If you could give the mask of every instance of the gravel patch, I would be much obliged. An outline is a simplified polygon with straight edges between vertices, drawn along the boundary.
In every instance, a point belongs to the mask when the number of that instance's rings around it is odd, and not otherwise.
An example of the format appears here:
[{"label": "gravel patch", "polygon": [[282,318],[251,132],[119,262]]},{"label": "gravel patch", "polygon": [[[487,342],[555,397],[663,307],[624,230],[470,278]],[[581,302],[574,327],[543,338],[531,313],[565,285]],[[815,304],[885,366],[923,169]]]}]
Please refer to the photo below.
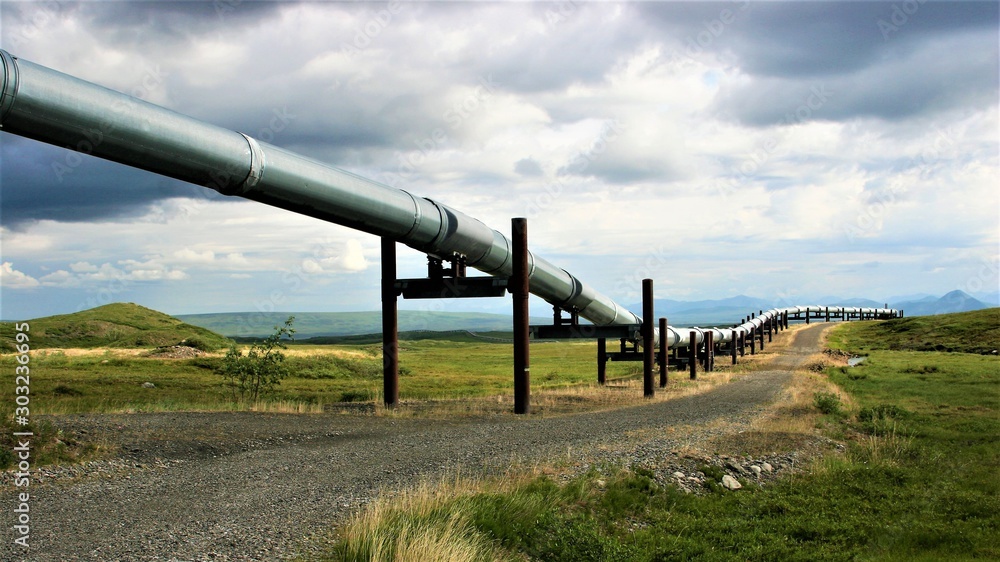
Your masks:
[{"label": "gravel patch", "polygon": [[[30,557],[8,540],[0,552],[7,560],[56,561],[247,561],[280,560],[297,553],[314,551],[329,540],[331,524],[355,512],[383,489],[406,487],[441,474],[505,471],[512,464],[568,459],[573,473],[601,465],[650,466],[658,480],[698,493],[705,475],[697,469],[706,463],[724,466],[739,480],[763,482],[797,466],[793,455],[758,458],[703,458],[685,451],[686,445],[745,427],[778,395],[805,354],[818,351],[819,326],[801,331],[776,370],[753,372],[703,394],[612,411],[543,418],[470,419],[446,421],[343,414],[175,413],[61,416],[53,420],[66,431],[99,436],[120,445],[118,458],[75,466],[43,469],[32,474]],[[7,472],[0,482],[13,499],[12,474]]]}]

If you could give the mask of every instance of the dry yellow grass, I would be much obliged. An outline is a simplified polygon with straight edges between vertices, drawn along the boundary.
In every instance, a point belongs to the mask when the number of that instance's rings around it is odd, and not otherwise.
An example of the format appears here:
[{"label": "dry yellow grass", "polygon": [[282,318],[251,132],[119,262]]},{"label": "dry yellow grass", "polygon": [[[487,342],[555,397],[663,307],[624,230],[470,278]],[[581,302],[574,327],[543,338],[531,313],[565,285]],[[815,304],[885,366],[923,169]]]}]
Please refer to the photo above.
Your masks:
[{"label": "dry yellow grass", "polygon": [[336,532],[343,550],[337,551],[337,560],[350,560],[416,562],[489,562],[509,559],[483,535],[472,527],[468,514],[454,507],[464,498],[483,493],[503,493],[512,489],[514,485],[535,476],[532,472],[511,472],[505,476],[486,479],[464,477],[460,474],[435,482],[424,481],[412,489],[394,492],[384,492]]}]

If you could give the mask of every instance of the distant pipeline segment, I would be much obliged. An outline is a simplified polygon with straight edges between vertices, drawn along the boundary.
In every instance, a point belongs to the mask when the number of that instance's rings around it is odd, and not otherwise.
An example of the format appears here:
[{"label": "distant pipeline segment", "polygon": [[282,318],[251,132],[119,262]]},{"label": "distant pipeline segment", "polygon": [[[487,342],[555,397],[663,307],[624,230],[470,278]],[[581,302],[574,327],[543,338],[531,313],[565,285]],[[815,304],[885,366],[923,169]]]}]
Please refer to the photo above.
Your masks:
[{"label": "distant pipeline segment", "polygon": [[[231,131],[13,56],[0,49],[0,130],[213,189],[225,195],[237,196],[395,240],[421,252],[446,260],[455,255],[465,256],[467,265],[495,277],[508,278],[512,273],[511,239],[472,217],[440,203],[353,174],[266,143],[242,133]],[[641,325],[641,318],[552,263],[529,252],[530,292],[559,308],[578,311],[580,316],[596,325]],[[691,328],[668,328],[665,340],[669,347],[687,347]],[[746,332],[786,309],[774,309],[733,329]],[[719,330],[714,341],[729,342],[731,330]],[[870,309],[881,318],[896,315],[891,309]]]}]

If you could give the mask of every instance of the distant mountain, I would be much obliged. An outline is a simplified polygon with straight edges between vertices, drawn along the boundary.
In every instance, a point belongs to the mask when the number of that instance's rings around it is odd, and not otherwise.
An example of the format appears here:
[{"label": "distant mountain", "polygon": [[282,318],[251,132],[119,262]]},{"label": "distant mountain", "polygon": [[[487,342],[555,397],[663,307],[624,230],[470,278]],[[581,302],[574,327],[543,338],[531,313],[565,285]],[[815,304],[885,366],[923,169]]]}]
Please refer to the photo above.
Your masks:
[{"label": "distant mountain", "polygon": [[987,292],[982,292],[971,295],[977,299],[993,307],[1000,306],[1000,291],[991,293]]},{"label": "distant mountain", "polygon": [[902,309],[905,316],[913,316],[932,315],[979,310],[992,307],[991,305],[974,298],[961,290],[955,290],[939,298],[928,297],[916,300],[891,304],[893,308]]},{"label": "distant mountain", "polygon": [[889,297],[888,302],[893,303],[917,301],[929,298],[933,300],[939,299],[939,297],[926,293],[914,293],[910,294],[893,296]]},{"label": "distant mountain", "polygon": [[[248,312],[178,315],[182,321],[234,338],[253,337],[263,337],[273,332],[274,326],[281,325],[290,315],[295,317],[294,326],[296,339],[381,333],[381,313],[377,311],[360,312]],[[440,331],[467,330],[477,332],[512,331],[512,316],[500,314],[399,310],[398,317],[400,331]],[[532,318],[531,323],[536,324],[551,323],[551,318]]]},{"label": "distant mountain", "polygon": [[[381,314],[377,311],[362,312],[284,312],[264,313],[254,312],[178,315],[178,319],[229,337],[262,337],[272,333],[274,326],[280,325],[290,316],[295,316],[296,339],[374,334],[381,332]],[[846,299],[832,296],[825,299],[803,299],[790,303],[786,301],[778,302],[742,295],[723,299],[692,301],[658,299],[654,301],[655,317],[666,317],[672,326],[722,326],[735,324],[752,313],[791,305],[850,306],[881,308],[887,303],[861,298]],[[399,328],[401,332],[466,330],[476,332],[511,331],[511,315],[485,313],[433,312],[401,310],[399,314]],[[961,291],[955,291],[942,297],[927,297],[917,300],[889,303],[891,308],[904,309],[906,316],[928,315],[984,309],[990,306]],[[531,317],[531,324],[551,324],[551,317]],[[641,304],[634,304],[627,307],[637,314],[641,312]]]},{"label": "distant mountain", "polygon": [[[747,315],[763,310],[774,308],[774,304],[768,300],[742,295],[723,299],[690,301],[680,301],[669,299],[654,299],[654,311],[657,318],[666,317],[671,325],[677,326],[690,325],[719,325],[734,324]],[[637,314],[641,313],[642,307],[641,303],[628,305],[628,308]]]},{"label": "distant mountain", "polygon": [[817,304],[833,306],[858,307],[883,308],[887,304],[884,302],[880,302],[862,298],[855,298],[851,299],[832,300],[828,302],[822,302]]}]

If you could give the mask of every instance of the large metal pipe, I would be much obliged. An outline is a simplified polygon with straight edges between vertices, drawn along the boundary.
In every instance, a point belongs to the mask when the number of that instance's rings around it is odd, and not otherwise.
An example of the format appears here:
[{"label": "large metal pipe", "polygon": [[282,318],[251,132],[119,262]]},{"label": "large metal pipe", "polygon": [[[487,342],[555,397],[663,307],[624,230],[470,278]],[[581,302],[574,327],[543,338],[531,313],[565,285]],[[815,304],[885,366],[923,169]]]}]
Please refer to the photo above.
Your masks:
[{"label": "large metal pipe", "polygon": [[[509,277],[513,274],[511,240],[476,219],[440,203],[356,175],[260,141],[248,135],[218,127],[13,56],[0,49],[0,130],[214,189],[223,194],[245,198],[395,240],[424,253],[446,259],[456,254],[466,256],[468,265],[492,276]],[[564,270],[529,252],[530,292],[563,309],[578,309],[580,316],[597,325],[640,325],[641,318]],[[734,329],[742,335],[780,312],[819,311],[819,306],[770,310]],[[668,327],[663,341],[669,347],[688,347],[690,331]],[[891,309],[843,309],[868,315],[895,315]],[[727,342],[731,336],[730,330],[713,331],[715,342]],[[704,342],[704,331],[699,329],[696,344]]]},{"label": "large metal pipe", "polygon": [[[252,200],[396,240],[421,252],[447,259],[455,254],[466,255],[468,265],[493,276],[508,277],[512,274],[510,239],[474,218],[439,203],[355,175],[254,139],[246,134],[230,131],[12,56],[0,50],[0,86],[0,127],[6,132],[82,152]],[[531,292],[556,306],[579,309],[580,315],[598,325],[641,324],[640,318],[562,269],[537,256],[529,255]]]}]

